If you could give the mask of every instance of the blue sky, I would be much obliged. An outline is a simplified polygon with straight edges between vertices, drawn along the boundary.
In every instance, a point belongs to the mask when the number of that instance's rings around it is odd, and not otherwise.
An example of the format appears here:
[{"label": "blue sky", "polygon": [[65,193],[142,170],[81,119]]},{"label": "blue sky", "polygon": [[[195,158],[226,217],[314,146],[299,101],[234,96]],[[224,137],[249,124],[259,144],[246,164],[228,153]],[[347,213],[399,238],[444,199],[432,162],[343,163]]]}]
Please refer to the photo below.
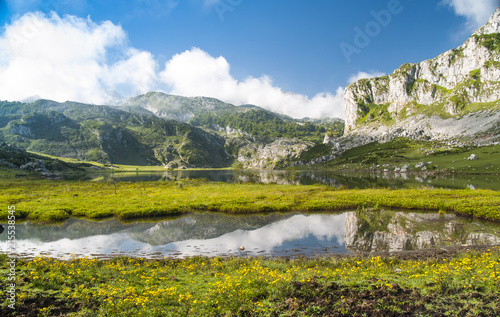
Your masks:
[{"label": "blue sky", "polygon": [[152,90],[189,96],[203,95],[215,97],[236,104],[251,103],[296,117],[343,116],[342,89],[354,78],[390,73],[405,62],[419,62],[461,45],[476,28],[482,25],[500,4],[500,0],[385,0],[381,1],[365,0],[344,1],[312,0],[129,0],[122,1],[95,0],[9,0],[0,2],[0,74],[0,99],[19,100],[35,95],[60,101],[71,100],[94,103],[116,103],[125,98]]}]

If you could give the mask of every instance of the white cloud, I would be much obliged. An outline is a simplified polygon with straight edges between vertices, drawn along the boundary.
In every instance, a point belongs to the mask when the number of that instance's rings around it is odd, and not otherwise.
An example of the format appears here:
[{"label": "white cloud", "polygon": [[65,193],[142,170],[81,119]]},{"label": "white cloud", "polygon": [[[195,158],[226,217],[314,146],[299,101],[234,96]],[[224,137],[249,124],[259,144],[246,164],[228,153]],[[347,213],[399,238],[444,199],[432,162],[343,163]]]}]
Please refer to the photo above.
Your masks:
[{"label": "white cloud", "polygon": [[154,87],[156,86],[157,80],[156,72],[157,64],[151,53],[138,50],[130,47],[127,51],[128,58],[117,62],[110,66],[105,68],[103,76],[103,81],[107,87],[112,87],[123,94],[128,91],[127,96],[136,95],[150,91]]},{"label": "white cloud", "polygon": [[170,87],[171,93],[186,96],[211,96],[237,105],[248,104],[254,104],[276,112],[298,118],[303,117],[344,117],[343,94],[343,88],[339,87],[335,94],[327,92],[318,94],[312,98],[299,94],[285,92],[273,85],[271,78],[264,75],[258,78],[249,77],[242,81],[235,80],[230,73],[230,65],[224,57],[213,57],[199,48],[195,48],[176,55],[166,63],[165,68],[160,74],[160,79]]},{"label": "white cloud", "polygon": [[455,14],[466,17],[467,21],[466,27],[469,31],[474,30],[478,28],[484,24],[493,13],[496,8],[500,6],[500,0],[443,0],[441,3],[448,5],[454,10]]},{"label": "white cloud", "polygon": [[348,80],[349,84],[351,84],[360,79],[378,77],[385,76],[386,74],[382,72],[373,71],[370,73],[360,71],[356,74],[351,76]]},{"label": "white cloud", "polygon": [[84,19],[73,16],[60,17],[56,14],[28,13],[5,27],[4,32],[0,34],[0,100],[21,100],[37,95],[42,98],[63,101],[70,100],[87,103],[103,104],[116,103],[117,96],[129,97],[155,90],[186,96],[205,96],[214,97],[237,105],[246,104],[253,104],[294,117],[344,117],[343,94],[344,89],[340,86],[335,93],[323,92],[311,98],[304,95],[285,92],[274,85],[271,78],[265,75],[258,78],[250,77],[240,81],[232,77],[229,64],[223,56],[215,58],[197,47],[173,56],[160,73],[155,58],[150,52],[138,50],[127,45],[128,41],[127,35],[121,27],[108,21],[96,23],[89,18]]},{"label": "white cloud", "polygon": [[[155,71],[156,63],[150,53],[136,50],[126,46],[127,37],[122,28],[108,21],[97,24],[88,19],[83,19],[72,16],[59,17],[55,12],[49,16],[39,13],[28,13],[6,27],[0,39],[0,99],[21,100],[34,95],[58,101],[72,100],[93,103],[105,103],[112,102],[115,94],[144,93],[151,89],[156,79]],[[109,61],[109,56],[112,51],[117,56],[114,61]]]}]

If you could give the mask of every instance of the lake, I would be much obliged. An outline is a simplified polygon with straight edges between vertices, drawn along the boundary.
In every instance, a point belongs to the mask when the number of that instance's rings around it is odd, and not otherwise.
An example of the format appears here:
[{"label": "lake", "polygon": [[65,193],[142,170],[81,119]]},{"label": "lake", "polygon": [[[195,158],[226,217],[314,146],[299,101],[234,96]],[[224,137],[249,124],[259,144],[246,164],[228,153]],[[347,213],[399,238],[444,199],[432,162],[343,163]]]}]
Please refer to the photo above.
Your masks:
[{"label": "lake", "polygon": [[[152,258],[181,258],[193,256],[314,256],[332,253],[341,254],[351,253],[388,252],[434,248],[452,245],[487,245],[500,244],[500,224],[447,214],[388,211],[353,211],[339,214],[324,213],[310,214],[293,213],[240,216],[209,213],[194,213],[176,217],[152,221],[122,222],[116,219],[94,221],[72,218],[60,224],[38,225],[27,222],[16,224],[16,233],[18,256],[29,258],[40,255],[66,259],[73,257],[84,257],[109,258],[119,256],[128,256]],[[421,174],[340,172],[328,171],[222,170],[181,170],[150,173],[131,172],[119,173],[91,173],[83,178],[88,181],[139,182],[149,181],[158,182],[173,180],[204,178],[210,181],[234,183],[270,183],[303,185],[320,183],[335,187],[360,188],[410,188],[414,187],[487,189],[500,190],[500,175],[453,175],[441,176]],[[0,252],[7,252],[7,236],[5,231],[0,237]]]},{"label": "lake", "polygon": [[[91,257],[105,259],[120,256],[127,256],[158,259],[166,257],[177,258],[196,256],[306,256],[310,257],[334,253],[365,253],[382,251],[391,252],[443,247],[453,245],[489,245],[500,244],[500,224],[447,214],[388,211],[354,211],[337,214],[304,214],[298,213],[239,216],[211,213],[197,213],[151,222],[143,221],[123,223],[114,218],[98,222],[72,218],[62,223],[46,225],[36,225],[29,222],[16,224],[17,256],[29,258],[41,255],[63,259],[78,257]],[[0,252],[7,252],[7,236],[5,231],[0,237]]]},{"label": "lake", "polygon": [[91,173],[80,179],[98,181],[126,181],[133,182],[190,179],[204,178],[210,181],[233,183],[266,183],[289,184],[306,185],[319,183],[337,187],[356,188],[399,188],[422,187],[460,189],[466,188],[500,190],[500,175],[469,174],[451,175],[441,175],[398,173],[391,172],[383,173],[324,171],[297,171],[275,170],[243,170],[239,171],[231,170],[177,170],[175,171],[153,172],[124,172],[110,173]]}]

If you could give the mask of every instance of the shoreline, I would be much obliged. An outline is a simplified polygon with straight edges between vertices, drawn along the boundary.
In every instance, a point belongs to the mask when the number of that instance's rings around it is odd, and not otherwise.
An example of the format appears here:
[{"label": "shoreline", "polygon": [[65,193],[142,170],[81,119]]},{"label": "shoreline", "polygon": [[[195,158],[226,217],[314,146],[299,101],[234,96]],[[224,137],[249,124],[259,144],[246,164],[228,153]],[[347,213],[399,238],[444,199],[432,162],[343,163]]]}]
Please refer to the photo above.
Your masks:
[{"label": "shoreline", "polygon": [[[133,261],[145,261],[149,262],[166,261],[190,261],[196,259],[202,259],[207,261],[211,261],[217,259],[226,261],[235,260],[248,260],[257,259],[268,260],[293,261],[297,260],[306,261],[337,260],[344,260],[353,259],[368,260],[372,258],[377,257],[384,259],[394,259],[400,261],[421,261],[450,259],[468,253],[483,253],[495,248],[500,250],[500,244],[483,244],[479,245],[443,245],[416,250],[385,251],[367,252],[361,252],[349,251],[345,253],[338,253],[327,251],[309,256],[298,253],[297,255],[249,255],[244,252],[240,255],[216,255],[212,256],[204,255],[197,255],[181,257],[168,256],[164,257],[155,257],[135,256],[119,254],[80,256],[76,253],[73,258],[67,259],[59,258],[45,255],[29,256],[22,256],[16,255],[16,260],[32,261],[38,258],[44,258],[67,262],[77,261],[83,259],[105,261],[113,261],[119,259],[127,259]],[[0,252],[0,254],[7,255],[5,253]]]}]

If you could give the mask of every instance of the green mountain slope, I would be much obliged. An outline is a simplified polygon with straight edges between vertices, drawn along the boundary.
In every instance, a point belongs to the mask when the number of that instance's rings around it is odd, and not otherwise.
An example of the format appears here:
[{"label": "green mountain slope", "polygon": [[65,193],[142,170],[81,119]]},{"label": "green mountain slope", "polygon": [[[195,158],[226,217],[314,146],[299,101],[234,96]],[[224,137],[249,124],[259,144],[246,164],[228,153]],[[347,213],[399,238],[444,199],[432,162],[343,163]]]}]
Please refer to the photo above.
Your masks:
[{"label": "green mountain slope", "polygon": [[89,169],[93,165],[86,163],[76,164],[66,162],[41,155],[34,154],[4,143],[0,143],[0,175],[4,176],[11,175],[16,175],[17,177],[31,175],[41,175],[50,178],[58,178],[61,173],[67,174],[70,173],[85,173],[88,167]]},{"label": "green mountain slope", "polygon": [[108,106],[89,105],[71,102],[59,103],[47,100],[39,100],[31,104],[4,102],[0,104],[0,140],[28,150],[57,156],[111,163],[122,164],[152,165],[173,163],[178,166],[197,167],[222,167],[230,164],[230,159],[224,148],[224,139],[187,124],[162,119],[152,114],[142,113],[132,113]]},{"label": "green mountain slope", "polygon": [[38,100],[32,103],[12,102],[0,102],[0,141],[35,152],[56,156],[103,163],[142,165],[164,165],[168,167],[226,167],[239,160],[244,167],[269,168],[284,165],[303,151],[323,142],[325,134],[342,134],[343,120],[317,119],[306,119],[298,120],[251,105],[235,106],[213,98],[197,97],[191,98],[152,92],[131,99],[121,106],[92,105],[73,102],[61,103],[49,100]]},{"label": "green mountain slope", "polygon": [[249,134],[263,137],[312,139],[316,141],[323,138],[326,131],[325,127],[318,126],[311,123],[298,123],[290,120],[286,121],[276,114],[262,109],[251,109],[245,112],[233,113],[226,112],[221,114],[206,112],[191,119],[190,123],[196,126],[204,126],[217,129],[229,127],[232,129],[240,130]]},{"label": "green mountain slope", "polygon": [[297,138],[317,142],[322,142],[326,131],[339,131],[343,129],[342,120],[315,120],[307,118],[302,120],[295,120],[287,116],[278,114],[253,105],[235,106],[213,98],[201,97],[186,97],[170,95],[158,92],[152,92],[129,99],[122,107],[131,112],[149,111],[160,117],[188,123],[192,125],[215,131],[221,131],[226,129],[237,130],[253,136],[268,138]]}]

